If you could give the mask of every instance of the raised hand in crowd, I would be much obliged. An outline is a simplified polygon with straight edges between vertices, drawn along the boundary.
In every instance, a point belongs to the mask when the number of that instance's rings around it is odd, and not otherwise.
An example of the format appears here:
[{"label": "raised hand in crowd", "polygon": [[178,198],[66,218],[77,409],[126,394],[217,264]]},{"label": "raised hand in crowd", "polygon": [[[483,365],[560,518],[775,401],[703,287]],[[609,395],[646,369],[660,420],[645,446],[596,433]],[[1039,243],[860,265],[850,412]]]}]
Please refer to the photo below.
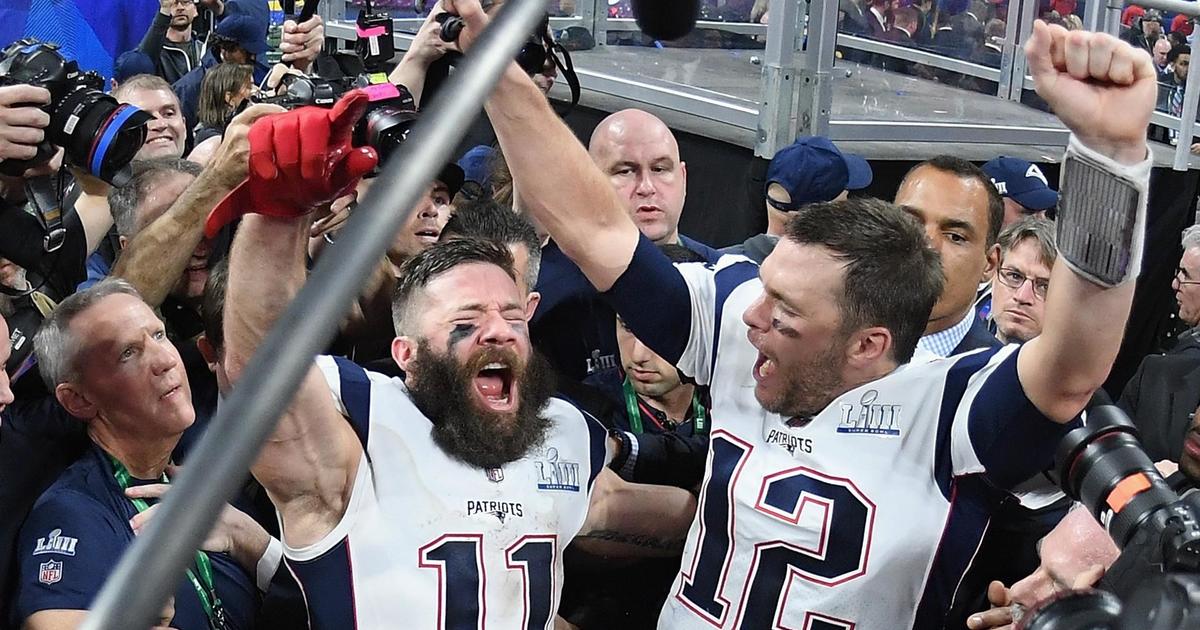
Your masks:
[{"label": "raised hand in crowd", "polygon": [[457,42],[447,42],[441,39],[442,24],[436,20],[436,16],[446,10],[439,1],[429,8],[429,13],[421,27],[414,36],[412,43],[397,66],[389,75],[389,80],[393,83],[405,86],[409,90],[418,106],[420,105],[426,74],[431,65],[450,51],[460,52]]},{"label": "raised hand in crowd", "polygon": [[285,21],[282,28],[282,36],[280,46],[282,54],[281,61],[301,71],[307,71],[319,54],[322,48],[324,40],[324,31],[323,20],[318,14],[301,23],[291,20]]},{"label": "raised hand in crowd", "polygon": [[257,120],[249,132],[249,159],[247,177],[211,214],[206,225],[206,234],[212,238],[223,225],[248,212],[285,217],[300,216],[349,193],[363,176],[375,167],[379,158],[372,147],[352,147],[352,128],[367,107],[368,95],[357,90],[346,95],[330,110],[308,107]]},{"label": "raised hand in crowd", "polygon": [[147,303],[156,306],[164,300],[185,268],[202,237],[205,218],[212,209],[246,179],[250,152],[249,131],[256,120],[285,111],[277,105],[258,104],[248,108],[233,119],[228,127],[221,143],[205,169],[164,214],[136,234],[119,259],[112,274],[127,280],[137,288]]},{"label": "raised hand in crowd", "polygon": [[1145,50],[1124,45],[1120,40],[1107,34],[1082,31],[1070,31],[1058,25],[1050,25],[1038,20],[1024,48],[1038,94],[1048,102],[1054,112],[1085,146],[1126,164],[1138,163],[1146,157],[1146,130],[1154,107],[1157,82],[1152,59]]}]

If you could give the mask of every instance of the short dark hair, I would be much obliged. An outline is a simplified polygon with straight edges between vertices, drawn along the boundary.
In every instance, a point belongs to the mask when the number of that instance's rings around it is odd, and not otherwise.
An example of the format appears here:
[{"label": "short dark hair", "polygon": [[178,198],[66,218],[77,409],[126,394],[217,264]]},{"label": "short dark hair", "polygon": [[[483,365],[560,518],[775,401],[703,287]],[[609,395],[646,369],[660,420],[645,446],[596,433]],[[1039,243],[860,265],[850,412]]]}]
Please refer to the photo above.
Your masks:
[{"label": "short dark hair", "polygon": [[1174,63],[1181,54],[1186,54],[1190,56],[1190,47],[1186,45],[1174,44],[1167,55],[1167,63]]},{"label": "short dark hair", "polygon": [[393,320],[397,335],[405,334],[407,328],[408,308],[414,295],[437,277],[461,265],[476,263],[491,264],[501,268],[515,283],[516,279],[512,254],[506,247],[493,240],[473,238],[454,238],[433,245],[409,259],[401,266],[392,300]]},{"label": "short dark hair", "polygon": [[210,267],[201,304],[201,314],[205,338],[219,352],[223,351],[224,345],[223,316],[228,279],[228,259],[222,259]]},{"label": "short dark hair", "polygon": [[900,364],[910,360],[925,329],[931,311],[942,291],[944,280],[940,257],[930,248],[924,231],[914,218],[895,205],[881,200],[868,198],[852,198],[848,200],[810,204],[791,214],[785,229],[785,237],[796,243],[823,246],[845,265],[839,308],[842,316],[842,330],[846,332],[871,326],[882,326],[890,330],[894,339],[893,358]]},{"label": "short dark hair", "polygon": [[479,197],[456,207],[455,211],[444,227],[440,235],[440,240],[463,237],[493,240],[507,246],[520,244],[527,248],[529,259],[528,273],[526,278],[528,286],[532,291],[537,282],[541,258],[541,242],[532,224],[525,218],[490,197]]},{"label": "short dark hair", "polygon": [[923,167],[929,167],[939,171],[953,174],[964,180],[977,180],[984,188],[988,197],[987,206],[987,219],[986,246],[990,247],[996,243],[1003,223],[1004,215],[1004,205],[1002,197],[988,175],[979,167],[967,160],[958,157],[947,155],[940,155],[918,164],[910,169],[902,181],[901,186],[916,172]]},{"label": "short dark hair", "polygon": [[117,233],[128,238],[133,236],[145,226],[139,225],[135,210],[149,193],[151,187],[162,174],[181,173],[196,177],[200,174],[202,167],[194,162],[174,157],[163,157],[147,160],[139,160],[131,163],[132,175],[130,179],[124,186],[112,188],[107,197]]}]

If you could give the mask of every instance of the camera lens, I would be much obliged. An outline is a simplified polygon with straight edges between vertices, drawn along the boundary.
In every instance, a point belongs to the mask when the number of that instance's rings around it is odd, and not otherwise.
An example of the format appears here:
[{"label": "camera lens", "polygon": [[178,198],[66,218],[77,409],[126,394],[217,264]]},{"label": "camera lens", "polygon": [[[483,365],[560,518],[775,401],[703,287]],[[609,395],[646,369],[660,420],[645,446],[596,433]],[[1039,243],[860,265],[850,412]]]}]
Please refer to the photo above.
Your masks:
[{"label": "camera lens", "polygon": [[379,162],[381,166],[385,163],[387,159],[404,141],[418,115],[415,111],[388,106],[384,106],[370,111],[365,118],[365,142],[376,149],[379,155]]},{"label": "camera lens", "polygon": [[144,143],[147,131],[146,126],[153,116],[131,105],[118,103],[115,99],[97,90],[79,89],[67,95],[51,114],[51,122],[48,129],[51,142],[64,148],[70,162],[117,186],[125,185],[130,177],[129,163]]}]

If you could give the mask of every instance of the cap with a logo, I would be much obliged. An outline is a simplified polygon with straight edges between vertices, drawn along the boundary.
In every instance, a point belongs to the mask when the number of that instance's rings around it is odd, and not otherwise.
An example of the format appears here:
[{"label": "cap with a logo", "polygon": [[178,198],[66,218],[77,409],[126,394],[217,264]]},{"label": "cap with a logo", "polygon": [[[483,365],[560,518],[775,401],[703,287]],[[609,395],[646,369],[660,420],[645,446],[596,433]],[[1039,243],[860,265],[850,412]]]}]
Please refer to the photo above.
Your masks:
[{"label": "cap with a logo", "polygon": [[215,30],[216,35],[236,42],[249,53],[257,55],[265,53],[270,49],[266,38],[269,25],[269,13],[251,10],[243,11],[239,10],[228,15],[219,22]]},{"label": "cap with a logo", "polygon": [[1009,197],[1030,211],[1042,211],[1055,207],[1058,201],[1058,193],[1048,186],[1048,180],[1037,165],[1019,158],[1000,156],[984,164],[981,169],[987,174],[1002,196]]},{"label": "cap with a logo", "polygon": [[782,186],[790,195],[790,203],[783,203],[768,196],[768,204],[778,209],[788,211],[794,210],[806,204],[833,200],[845,190],[859,190],[869,185],[873,178],[873,172],[867,161],[856,155],[844,154],[827,138],[819,136],[802,136],[794,143],[776,153],[767,170],[767,188],[773,183]]}]

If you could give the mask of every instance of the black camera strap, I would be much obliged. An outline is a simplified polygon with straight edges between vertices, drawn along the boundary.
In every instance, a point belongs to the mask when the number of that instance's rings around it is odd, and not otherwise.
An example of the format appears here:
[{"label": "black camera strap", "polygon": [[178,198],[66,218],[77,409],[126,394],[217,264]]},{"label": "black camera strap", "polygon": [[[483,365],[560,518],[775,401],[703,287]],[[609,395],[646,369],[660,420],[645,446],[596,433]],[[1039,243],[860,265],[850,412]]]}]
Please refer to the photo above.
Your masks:
[{"label": "black camera strap", "polygon": [[62,201],[63,197],[62,178],[54,175],[41,175],[26,179],[25,188],[27,198],[34,211],[33,213],[43,231],[43,250],[47,253],[55,252],[64,244],[67,230],[63,227],[62,212]]},{"label": "black camera strap", "polygon": [[[560,116],[565,116],[578,104],[581,94],[580,83],[569,52],[560,44],[554,41],[548,32],[543,37],[549,55],[569,86],[571,93],[571,101],[569,105],[564,111],[560,112]],[[559,54],[555,53],[561,53],[561,60]]]}]

